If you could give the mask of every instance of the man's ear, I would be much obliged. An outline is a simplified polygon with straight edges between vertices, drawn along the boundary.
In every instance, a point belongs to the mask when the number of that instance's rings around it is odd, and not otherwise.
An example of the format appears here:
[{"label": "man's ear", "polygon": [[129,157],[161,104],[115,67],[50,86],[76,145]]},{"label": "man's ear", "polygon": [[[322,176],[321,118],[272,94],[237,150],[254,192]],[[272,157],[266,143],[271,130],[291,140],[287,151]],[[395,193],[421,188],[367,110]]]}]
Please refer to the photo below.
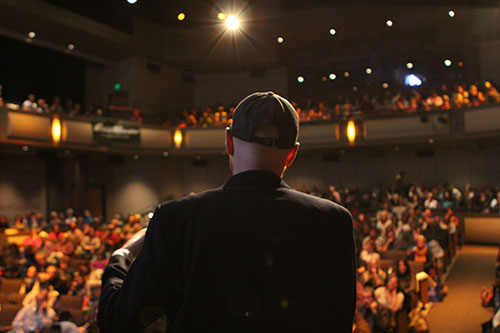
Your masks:
[{"label": "man's ear", "polygon": [[285,167],[290,167],[293,163],[297,155],[300,144],[298,141],[293,148],[291,148],[286,159],[285,163]]},{"label": "man's ear", "polygon": [[226,151],[229,156],[232,156],[234,153],[234,144],[233,137],[231,131],[229,127],[226,127],[226,139],[225,143],[226,147]]}]

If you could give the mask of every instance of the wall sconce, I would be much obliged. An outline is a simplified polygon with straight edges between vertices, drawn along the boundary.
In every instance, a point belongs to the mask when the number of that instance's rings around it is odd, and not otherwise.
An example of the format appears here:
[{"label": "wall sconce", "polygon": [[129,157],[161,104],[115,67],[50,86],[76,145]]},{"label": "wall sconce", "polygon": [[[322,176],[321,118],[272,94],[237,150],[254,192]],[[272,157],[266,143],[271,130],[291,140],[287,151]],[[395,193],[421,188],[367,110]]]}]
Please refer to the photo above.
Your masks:
[{"label": "wall sconce", "polygon": [[347,138],[350,144],[352,144],[355,142],[356,138],[356,128],[355,123],[353,120],[349,120],[347,126]]},{"label": "wall sconce", "polygon": [[178,151],[180,149],[183,141],[183,137],[182,133],[180,129],[176,129],[174,133],[174,139],[175,147]]},{"label": "wall sconce", "polygon": [[60,119],[58,117],[54,117],[52,120],[52,124],[51,129],[52,139],[55,144],[56,144],[60,143],[62,135],[62,127]]}]

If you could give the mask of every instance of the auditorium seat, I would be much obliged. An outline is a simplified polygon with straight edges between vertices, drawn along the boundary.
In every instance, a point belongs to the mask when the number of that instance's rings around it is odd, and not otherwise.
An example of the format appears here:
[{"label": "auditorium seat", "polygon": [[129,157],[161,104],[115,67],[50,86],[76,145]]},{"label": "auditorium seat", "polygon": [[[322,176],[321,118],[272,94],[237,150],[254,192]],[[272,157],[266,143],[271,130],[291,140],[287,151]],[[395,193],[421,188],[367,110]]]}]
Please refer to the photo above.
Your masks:
[{"label": "auditorium seat", "polygon": [[396,266],[396,261],[395,261],[391,259],[381,259],[380,262],[380,267],[386,272],[388,272],[388,270],[391,266],[393,271],[394,271]]},{"label": "auditorium seat", "polygon": [[396,262],[399,260],[404,259],[407,257],[407,253],[406,251],[394,250],[389,250],[382,254],[382,258],[385,259],[390,259],[395,261]]},{"label": "auditorium seat", "polygon": [[82,304],[83,300],[81,296],[76,296],[62,295],[60,298],[60,302],[62,310],[73,309],[81,309]]},{"label": "auditorium seat", "polygon": [[6,326],[10,326],[16,314],[22,307],[20,304],[3,304],[1,305],[0,314],[0,329],[5,329]]},{"label": "auditorium seat", "polygon": [[22,279],[9,279],[3,278],[1,281],[1,285],[0,289],[3,293],[7,294],[12,293],[18,293],[22,283]]}]

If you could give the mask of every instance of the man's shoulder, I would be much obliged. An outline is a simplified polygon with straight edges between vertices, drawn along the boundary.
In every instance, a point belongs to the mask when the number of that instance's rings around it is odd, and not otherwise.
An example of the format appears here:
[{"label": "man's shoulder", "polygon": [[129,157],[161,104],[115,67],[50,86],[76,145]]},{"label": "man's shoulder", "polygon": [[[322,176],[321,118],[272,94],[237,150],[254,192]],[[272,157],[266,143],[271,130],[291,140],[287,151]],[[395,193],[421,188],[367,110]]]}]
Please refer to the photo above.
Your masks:
[{"label": "man's shoulder", "polygon": [[216,188],[197,193],[192,193],[188,195],[168,201],[162,203],[157,206],[160,211],[164,211],[181,207],[186,206],[195,205],[214,197],[222,193],[222,187]]}]

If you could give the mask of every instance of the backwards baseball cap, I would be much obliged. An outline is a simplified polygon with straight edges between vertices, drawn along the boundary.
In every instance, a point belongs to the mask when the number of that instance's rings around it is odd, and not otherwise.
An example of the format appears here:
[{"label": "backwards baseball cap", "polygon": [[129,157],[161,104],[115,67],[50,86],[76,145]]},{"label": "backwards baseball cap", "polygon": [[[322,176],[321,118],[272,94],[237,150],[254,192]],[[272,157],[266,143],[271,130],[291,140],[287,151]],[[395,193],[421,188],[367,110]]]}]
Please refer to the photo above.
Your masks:
[{"label": "backwards baseball cap", "polygon": [[[299,130],[299,122],[296,110],[288,100],[279,95],[272,92],[257,92],[248,96],[241,101],[236,108],[233,115],[233,121],[231,127],[231,132],[233,136],[244,141],[256,143],[271,147],[275,147],[281,149],[286,149],[293,148],[297,142]],[[278,137],[258,137],[254,135],[254,128],[260,125],[274,126],[278,132]]]}]

